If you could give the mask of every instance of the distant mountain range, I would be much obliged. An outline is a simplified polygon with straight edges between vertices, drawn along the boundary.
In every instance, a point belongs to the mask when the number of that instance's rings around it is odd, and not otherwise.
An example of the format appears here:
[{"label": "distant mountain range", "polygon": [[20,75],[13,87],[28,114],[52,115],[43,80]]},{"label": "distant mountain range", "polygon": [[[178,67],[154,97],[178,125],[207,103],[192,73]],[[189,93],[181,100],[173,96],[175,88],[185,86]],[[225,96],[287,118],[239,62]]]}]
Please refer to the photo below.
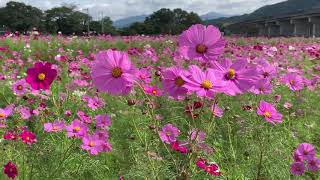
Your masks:
[{"label": "distant mountain range", "polygon": [[118,20],[117,20],[112,24],[117,28],[121,28],[128,27],[132,24],[136,22],[144,22],[145,18],[149,16],[147,15],[141,15],[139,16],[133,16],[125,18]]},{"label": "distant mountain range", "polygon": [[[139,16],[133,16],[125,18],[118,20],[117,20],[112,24],[117,28],[121,28],[128,27],[132,24],[136,22],[143,22],[148,15],[141,15]],[[227,15],[219,13],[213,12],[208,12],[210,13],[205,14],[199,17],[203,20],[206,21],[206,20],[215,19],[223,17],[230,17],[230,15]]]},{"label": "distant mountain range", "polygon": [[271,5],[264,6],[249,14],[239,15],[241,16],[235,16],[224,18],[213,19],[205,21],[205,24],[224,25],[245,21],[247,21],[266,18],[270,18],[279,16],[283,16],[298,13],[303,13],[313,9],[320,8],[320,0],[289,0],[282,2]]}]

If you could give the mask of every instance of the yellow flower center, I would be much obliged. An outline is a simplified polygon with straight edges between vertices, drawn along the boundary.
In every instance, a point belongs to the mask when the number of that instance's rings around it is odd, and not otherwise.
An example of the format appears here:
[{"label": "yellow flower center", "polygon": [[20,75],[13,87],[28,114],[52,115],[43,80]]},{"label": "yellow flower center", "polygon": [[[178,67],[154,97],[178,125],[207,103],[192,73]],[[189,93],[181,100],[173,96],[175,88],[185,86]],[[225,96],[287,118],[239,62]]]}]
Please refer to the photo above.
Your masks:
[{"label": "yellow flower center", "polygon": [[122,74],[122,69],[120,67],[116,67],[112,69],[112,76],[115,78],[119,78]]},{"label": "yellow flower center", "polygon": [[6,114],[4,113],[0,113],[0,118],[5,118],[6,116]]},{"label": "yellow flower center", "polygon": [[185,82],[181,77],[177,77],[175,80],[175,84],[179,87],[183,86],[185,83]]},{"label": "yellow flower center", "polygon": [[17,88],[19,90],[23,90],[23,86],[22,85],[18,85]]},{"label": "yellow flower center", "polygon": [[39,75],[38,73],[38,78],[41,82],[42,81],[45,79],[46,75],[44,73],[40,73]]},{"label": "yellow flower center", "polygon": [[266,111],[264,114],[265,117],[270,118],[271,116],[270,112]]},{"label": "yellow flower center", "polygon": [[27,135],[26,140],[29,141],[30,139],[29,135],[28,137]]},{"label": "yellow flower center", "polygon": [[152,90],[152,94],[156,95],[157,93],[157,91],[156,90]]},{"label": "yellow flower center", "polygon": [[204,80],[201,85],[201,87],[208,90],[212,88],[212,86],[213,86],[211,81],[207,80]]},{"label": "yellow flower center", "polygon": [[53,126],[53,130],[58,130],[58,127],[57,126]]},{"label": "yellow flower center", "polygon": [[198,44],[196,47],[196,52],[202,54],[206,52],[207,51],[207,47],[203,44]]},{"label": "yellow flower center", "polygon": [[166,132],[166,136],[171,136],[171,132]]},{"label": "yellow flower center", "polygon": [[290,80],[290,84],[293,85],[295,84],[295,81],[294,80]]},{"label": "yellow flower center", "polygon": [[76,128],[75,126],[73,130],[76,132],[79,132],[81,129],[78,125]]},{"label": "yellow flower center", "polygon": [[234,79],[236,74],[235,70],[232,68],[231,67],[228,71],[227,75],[228,79]]},{"label": "yellow flower center", "polygon": [[93,141],[90,141],[89,144],[90,147],[94,147],[94,145],[95,145]]}]

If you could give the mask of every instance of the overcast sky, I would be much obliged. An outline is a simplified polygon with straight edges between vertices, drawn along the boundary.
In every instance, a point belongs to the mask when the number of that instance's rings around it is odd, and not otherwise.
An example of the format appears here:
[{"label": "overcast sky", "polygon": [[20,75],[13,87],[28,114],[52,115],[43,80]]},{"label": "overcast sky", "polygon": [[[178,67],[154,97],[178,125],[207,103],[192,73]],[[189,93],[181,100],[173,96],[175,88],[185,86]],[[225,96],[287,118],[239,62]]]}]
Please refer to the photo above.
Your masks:
[{"label": "overcast sky", "polygon": [[[35,6],[43,10],[45,10],[57,6],[59,6],[64,3],[77,5],[78,7],[83,9],[88,8],[91,15],[96,18],[100,17],[102,13],[106,16],[110,16],[112,20],[115,20],[127,17],[132,16],[147,14],[147,15],[161,8],[181,8],[188,11],[193,11],[201,15],[205,14],[209,12],[216,12],[229,15],[238,15],[246,13],[250,13],[256,9],[265,5],[281,2],[286,0],[14,0],[16,1],[23,2],[29,5]],[[0,0],[0,6],[6,6],[4,5],[11,0]]]}]

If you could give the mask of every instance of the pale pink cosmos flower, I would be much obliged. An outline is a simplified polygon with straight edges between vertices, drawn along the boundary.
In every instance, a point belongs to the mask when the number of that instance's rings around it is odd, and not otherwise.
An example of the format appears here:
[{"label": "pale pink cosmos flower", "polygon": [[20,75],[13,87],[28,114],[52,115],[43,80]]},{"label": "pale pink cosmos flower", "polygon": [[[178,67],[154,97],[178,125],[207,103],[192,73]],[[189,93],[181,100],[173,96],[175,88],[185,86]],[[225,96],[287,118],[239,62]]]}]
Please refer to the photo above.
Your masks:
[{"label": "pale pink cosmos flower", "polygon": [[98,128],[102,128],[103,129],[111,125],[111,123],[110,116],[106,114],[101,114],[103,115],[99,115],[95,116],[96,123],[96,127]]},{"label": "pale pink cosmos flower", "polygon": [[102,146],[104,142],[96,135],[85,135],[82,139],[82,143],[81,148],[88,151],[91,155],[96,155],[100,152],[102,151]]},{"label": "pale pink cosmos flower", "polygon": [[162,141],[168,144],[172,143],[176,141],[176,137],[178,137],[180,133],[180,130],[178,128],[171,124],[168,124],[164,126],[160,132],[159,130],[159,135]]},{"label": "pale pink cosmos flower", "polygon": [[197,24],[192,26],[187,30],[182,33],[179,38],[179,50],[181,55],[185,58],[191,60],[198,60],[204,62],[213,61],[217,59],[223,51],[225,46],[225,42],[222,38],[221,31],[220,33],[219,29],[211,25],[207,26]]},{"label": "pale pink cosmos flower", "polygon": [[12,115],[14,109],[14,105],[10,105],[4,108],[5,109],[0,108],[0,120],[3,120],[7,118],[11,115]]},{"label": "pale pink cosmos flower", "polygon": [[88,128],[84,123],[79,120],[75,119],[77,120],[72,121],[70,125],[68,126],[66,126],[67,136],[70,137],[74,137],[79,138],[83,137],[87,134]]},{"label": "pale pink cosmos flower", "polygon": [[304,82],[303,78],[299,75],[295,73],[289,73],[285,75],[282,78],[282,82],[286,84],[290,89],[290,90],[295,91],[302,90],[304,87]]},{"label": "pale pink cosmos flower", "polygon": [[221,118],[223,115],[223,110],[216,104],[211,106],[211,111],[215,117],[217,117]]},{"label": "pale pink cosmos flower", "polygon": [[185,82],[183,86],[191,92],[195,92],[199,97],[204,97],[213,98],[215,94],[215,93],[222,92],[224,89],[225,84],[222,80],[222,74],[214,72],[215,71],[209,68],[207,71],[202,71],[198,66],[192,65],[190,67],[189,65],[189,70],[190,76],[187,76],[183,75],[182,78]]},{"label": "pale pink cosmos flower", "polygon": [[49,132],[57,132],[61,131],[65,128],[65,124],[64,121],[55,121],[52,123],[45,123],[44,126],[44,131]]}]

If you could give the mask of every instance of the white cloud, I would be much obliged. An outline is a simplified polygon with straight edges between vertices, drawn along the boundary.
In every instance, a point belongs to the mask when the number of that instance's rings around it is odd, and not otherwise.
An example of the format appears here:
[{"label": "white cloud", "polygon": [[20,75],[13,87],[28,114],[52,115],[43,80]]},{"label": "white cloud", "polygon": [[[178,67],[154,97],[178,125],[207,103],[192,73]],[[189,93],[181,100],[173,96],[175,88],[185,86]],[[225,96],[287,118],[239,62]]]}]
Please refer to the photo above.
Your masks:
[{"label": "white cloud", "polygon": [[[161,8],[181,8],[189,11],[193,11],[201,15],[210,12],[215,12],[232,15],[237,14],[249,13],[262,6],[279,2],[283,1],[285,0],[15,0],[17,1],[26,3],[40,8],[44,10],[53,7],[58,6],[64,3],[77,5],[80,9],[89,8],[90,14],[96,17],[102,14],[109,16],[114,20],[126,17],[145,14],[150,14],[155,11]],[[0,0],[0,6],[4,6],[9,0]]]}]

